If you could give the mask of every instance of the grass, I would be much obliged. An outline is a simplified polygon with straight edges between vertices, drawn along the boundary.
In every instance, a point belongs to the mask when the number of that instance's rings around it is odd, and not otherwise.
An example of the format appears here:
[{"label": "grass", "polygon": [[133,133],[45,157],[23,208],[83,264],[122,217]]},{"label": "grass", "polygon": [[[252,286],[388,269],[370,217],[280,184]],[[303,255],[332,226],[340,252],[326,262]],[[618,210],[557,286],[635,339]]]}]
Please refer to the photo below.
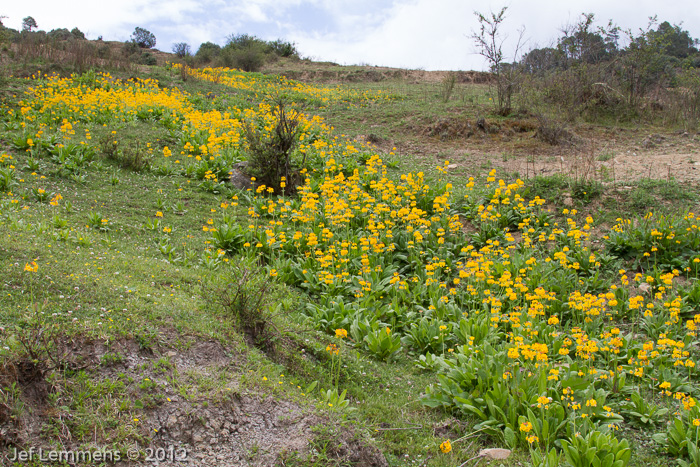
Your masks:
[{"label": "grass", "polygon": [[[349,465],[350,454],[339,455],[340,445],[351,446],[357,439],[382,451],[391,466],[457,466],[485,447],[502,447],[502,440],[476,434],[466,442],[454,443],[452,453],[443,456],[437,448],[443,440],[468,437],[476,420],[461,413],[426,408],[420,401],[428,385],[435,383],[435,375],[416,368],[414,359],[404,354],[387,364],[351,347],[343,356],[339,387],[346,389],[352,411],[338,412],[323,406],[320,390],[301,395],[316,380],[324,390],[332,386],[331,365],[325,347],[334,340],[311,326],[300,310],[312,299],[301,291],[278,283],[269,300],[279,305],[278,314],[270,319],[279,339],[278,352],[268,352],[251,344],[229,313],[207,292],[209,284],[230,280],[229,269],[206,258],[212,235],[203,230],[210,218],[225,211],[241,221],[247,219],[247,207],[230,205],[232,192],[212,193],[201,189],[195,180],[100,153],[94,163],[80,172],[81,179],[65,175],[52,160],[31,158],[26,152],[7,150],[13,155],[17,183],[0,212],[0,272],[2,329],[17,329],[45,358],[40,363],[51,390],[45,398],[47,410],[57,415],[41,424],[41,438],[57,444],[72,439],[79,444],[92,442],[124,449],[134,443],[147,445],[156,427],[148,415],[174,400],[194,411],[223,406],[243,395],[266,396],[291,401],[323,418],[314,431],[310,451],[284,453],[286,465]],[[451,99],[444,103],[438,86],[401,82],[356,84],[355,89],[387,91],[394,99],[380,105],[311,108],[334,125],[337,133],[366,136],[367,129],[381,139],[411,143],[428,124],[447,115],[452,119],[475,118],[488,112],[486,86],[458,86]],[[647,212],[648,208],[678,210],[699,200],[693,187],[670,181],[644,180],[624,195],[597,182],[572,180],[562,175],[536,177],[527,181],[528,196],[549,199],[555,212],[561,212],[568,197],[579,209],[601,209],[609,218]],[[117,131],[121,150],[157,154],[175,141],[171,132],[148,121],[135,121],[108,128],[90,127],[95,142]],[[233,93],[223,86],[191,79],[183,83],[177,73],[154,67],[149,74],[167,86],[179,85],[197,97],[202,108],[227,100],[246,108],[255,108],[254,92]],[[26,387],[42,385],[39,376],[29,384],[3,383],[0,402],[10,408],[14,421],[28,415]],[[629,431],[638,449],[632,465],[661,465],[669,460],[648,444],[644,433]],[[429,185],[441,177],[430,157],[394,157],[398,170],[426,170]],[[27,348],[1,334],[6,349],[0,352],[4,366],[26,362]],[[56,207],[37,201],[30,190],[40,187],[50,193],[61,193],[65,199]],[[44,330],[60,328],[60,340],[47,343],[30,339],[32,327]],[[511,466],[529,463],[529,454],[520,449],[500,465]],[[202,342],[217,344],[215,357],[198,359]],[[466,172],[448,172],[445,179],[463,185]],[[12,92],[18,94],[29,84],[23,80],[9,79]],[[264,448],[254,443],[249,450],[250,459],[256,459]],[[36,273],[27,273],[23,267],[35,260],[41,265]],[[18,107],[16,100],[5,93],[4,105]],[[90,213],[99,214],[97,227],[90,226]],[[89,350],[95,341],[105,347],[101,352]],[[138,357],[139,364],[125,368],[125,362]],[[15,129],[3,137],[7,147]],[[450,154],[438,154],[441,164]],[[53,357],[63,364],[51,367]]]},{"label": "grass", "polygon": [[[103,155],[86,171],[84,184],[59,175],[58,168],[49,160],[23,170],[29,156],[14,152],[19,193],[28,192],[29,186],[42,186],[49,193],[62,193],[71,204],[54,207],[34,201],[30,196],[20,197],[17,210],[3,210],[2,235],[9,240],[0,247],[0,260],[7,265],[0,274],[5,292],[0,299],[4,326],[22,322],[33,303],[43,303],[44,310],[58,313],[43,325],[61,325],[62,339],[77,344],[95,339],[106,342],[107,350],[99,359],[98,367],[56,373],[50,384],[55,389],[47,403],[59,411],[61,417],[45,424],[43,431],[50,439],[60,440],[66,431],[77,440],[85,440],[97,430],[102,440],[121,447],[145,438],[144,428],[132,422],[144,411],[157,408],[174,395],[201,407],[220,400],[223,387],[236,385],[241,392],[268,392],[301,401],[296,386],[329,379],[324,365],[306,365],[284,385],[265,384],[262,378],[289,371],[269,360],[265,355],[249,349],[228,318],[210,304],[201,286],[216,277],[225,279],[220,271],[203,269],[189,253],[198,250],[210,240],[202,229],[214,208],[229,198],[204,192],[182,176],[160,176],[148,170],[132,170]],[[341,379],[358,414],[343,422],[369,437],[399,465],[410,465],[442,441],[433,435],[433,428],[444,416],[421,406],[419,397],[431,378],[416,372],[408,360],[390,365],[376,362],[357,352],[347,357]],[[182,373],[174,369],[170,358],[161,355],[169,349],[185,353],[195,339],[213,339],[243,363],[231,374],[229,369],[210,374],[194,368]],[[117,129],[122,147],[136,141],[153,141],[154,152],[168,143],[166,134],[152,130],[152,125],[142,122],[122,126]],[[99,369],[121,368],[128,351],[115,343],[132,338],[140,351],[156,355],[133,372],[121,372],[105,377]],[[327,337],[310,330],[297,311],[279,323],[304,335],[306,344],[321,356]],[[172,230],[167,236],[178,249],[179,261],[168,261],[158,248],[165,225]],[[297,309],[298,293],[285,289],[278,298],[286,311]],[[89,227],[87,214],[95,212],[107,221],[107,232]],[[42,265],[34,277],[22,272],[23,264],[36,260]],[[374,431],[382,427],[400,428],[420,424],[421,430]],[[48,222],[56,215],[65,221],[66,227],[58,230]],[[144,219],[161,220],[161,229],[144,228]],[[21,357],[18,349],[2,355],[6,363]],[[187,215],[178,215],[173,207],[178,204],[184,205]],[[9,396],[21,413],[20,398],[14,393]],[[311,465],[319,459],[313,456],[298,465]],[[95,128],[92,135],[97,139],[104,130]],[[56,236],[61,231],[67,232],[66,241]]]}]

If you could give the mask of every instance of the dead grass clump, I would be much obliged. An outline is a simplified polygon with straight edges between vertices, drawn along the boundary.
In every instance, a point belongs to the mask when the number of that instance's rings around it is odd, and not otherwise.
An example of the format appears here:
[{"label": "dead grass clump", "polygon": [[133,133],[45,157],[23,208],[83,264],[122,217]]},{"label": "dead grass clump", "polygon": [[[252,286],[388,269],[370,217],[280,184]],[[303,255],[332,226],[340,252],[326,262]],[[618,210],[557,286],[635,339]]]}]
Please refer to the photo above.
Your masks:
[{"label": "dead grass clump", "polygon": [[537,119],[539,124],[536,133],[536,137],[542,141],[554,146],[572,146],[576,144],[577,140],[576,135],[571,132],[560,122],[544,116],[538,116]]}]

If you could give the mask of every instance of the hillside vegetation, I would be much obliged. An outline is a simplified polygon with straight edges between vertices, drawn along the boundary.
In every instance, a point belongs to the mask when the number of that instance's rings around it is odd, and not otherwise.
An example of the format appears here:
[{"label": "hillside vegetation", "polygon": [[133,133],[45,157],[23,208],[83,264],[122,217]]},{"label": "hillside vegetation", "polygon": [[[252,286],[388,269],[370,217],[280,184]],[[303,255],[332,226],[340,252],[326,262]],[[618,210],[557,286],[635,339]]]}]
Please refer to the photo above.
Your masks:
[{"label": "hillside vegetation", "polygon": [[[193,68],[184,60],[138,67],[128,59],[112,61],[68,47],[62,53],[14,45],[3,52],[13,74],[2,75],[0,125],[0,283],[0,441],[4,465],[12,465],[13,449],[45,448],[109,452],[126,463],[147,465],[154,456],[164,465],[242,465],[460,466],[477,464],[555,466],[700,465],[700,423],[697,328],[700,324],[700,240],[697,186],[691,173],[698,156],[698,127],[645,118],[608,125],[515,111],[503,116],[493,104],[492,78],[444,73],[428,82],[424,74],[361,67],[344,71],[333,65],[278,60],[266,74],[221,67]],[[667,165],[625,173],[626,164],[653,164],[658,153],[670,159]],[[285,63],[306,81],[284,77]]]}]

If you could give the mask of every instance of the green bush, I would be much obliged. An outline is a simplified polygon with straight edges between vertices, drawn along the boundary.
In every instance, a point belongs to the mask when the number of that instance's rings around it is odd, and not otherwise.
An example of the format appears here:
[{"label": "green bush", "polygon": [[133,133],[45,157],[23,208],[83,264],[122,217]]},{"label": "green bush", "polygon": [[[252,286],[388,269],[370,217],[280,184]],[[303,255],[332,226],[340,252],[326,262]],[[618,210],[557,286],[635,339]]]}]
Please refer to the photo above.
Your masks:
[{"label": "green bush", "polygon": [[201,63],[209,63],[213,60],[219,57],[221,50],[220,46],[211,42],[206,42],[201,44],[195,55],[196,60]]},{"label": "green bush", "polygon": [[157,64],[157,61],[155,57],[151,53],[147,52],[144,52],[140,57],[138,61],[139,63],[144,65],[153,66]]},{"label": "green bush", "polygon": [[81,31],[76,27],[70,31],[71,36],[75,39],[81,40],[85,40],[86,38],[83,32]]},{"label": "green bush", "polygon": [[57,29],[53,29],[47,33],[47,38],[54,40],[65,41],[63,40],[68,40],[72,37],[71,33],[68,29],[64,28]]},{"label": "green bush", "polygon": [[268,43],[274,53],[279,56],[284,57],[294,57],[298,58],[299,54],[295,44],[291,42],[282,40],[283,39],[278,39],[274,41]]},{"label": "green bush", "polygon": [[122,49],[122,53],[125,58],[131,58],[133,55],[142,53],[138,45],[134,42],[128,41],[123,44]]},{"label": "green bush", "polygon": [[221,64],[226,67],[237,68],[247,72],[259,71],[266,60],[266,47],[259,43],[253,42],[248,45],[240,48],[234,47],[227,47],[222,50],[220,57]]}]

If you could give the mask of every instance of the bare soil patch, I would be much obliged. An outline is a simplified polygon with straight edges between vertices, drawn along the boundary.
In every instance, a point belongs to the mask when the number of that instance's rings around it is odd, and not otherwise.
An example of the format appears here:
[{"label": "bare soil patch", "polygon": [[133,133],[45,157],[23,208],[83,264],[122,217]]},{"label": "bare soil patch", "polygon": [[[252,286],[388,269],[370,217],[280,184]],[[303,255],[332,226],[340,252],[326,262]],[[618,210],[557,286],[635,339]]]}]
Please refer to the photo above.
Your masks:
[{"label": "bare soil patch", "polygon": [[456,165],[454,172],[470,175],[483,173],[485,169],[495,168],[499,173],[517,173],[522,179],[542,175],[562,174],[579,177],[583,175],[604,183],[634,181],[648,178],[700,182],[700,135],[682,132],[650,133],[644,130],[610,130],[588,127],[572,128],[572,144],[550,145],[538,139],[536,121],[531,119],[513,120],[495,123],[488,121],[480,125],[478,120],[446,118],[432,123],[412,128],[409,136],[396,141],[384,141],[377,147],[381,149],[397,147],[395,153],[401,157],[415,157],[427,164],[442,165],[445,159]]},{"label": "bare soil patch", "polygon": [[[143,452],[145,448],[169,450],[172,445],[177,452],[187,452],[186,463],[164,461],[157,465],[220,466],[277,466],[279,459],[293,455],[305,458],[315,437],[314,428],[331,423],[327,417],[318,413],[311,404],[284,399],[250,388],[242,388],[240,384],[245,355],[232,355],[219,342],[191,339],[179,350],[163,345],[158,348],[142,348],[136,340],[126,339],[115,342],[80,340],[69,341],[61,351],[70,358],[67,367],[84,368],[94,384],[112,381],[142,381],[147,375],[157,386],[157,393],[163,397],[138,412],[138,418],[114,430],[130,434],[125,441]],[[16,383],[20,389],[20,401],[24,408],[19,417],[14,417],[10,405],[0,403],[0,446],[4,447],[0,462],[8,466],[12,447],[27,449],[33,446],[47,449],[58,442],[66,450],[78,450],[85,447],[64,423],[60,435],[46,436],[45,423],[49,417],[71,417],[69,412],[50,403],[50,394],[67,395],[60,377],[56,380],[51,378],[48,371],[27,361],[10,363],[0,370],[3,388]],[[352,465],[383,466],[387,463],[379,451],[357,439],[349,430],[335,441],[330,455]],[[95,448],[108,446],[115,433],[100,430],[91,441]],[[135,399],[142,396],[135,385],[127,385],[126,393]],[[146,465],[142,463],[123,460],[116,465]],[[204,392],[198,385],[209,385],[216,380],[216,386]],[[183,393],[178,384],[190,385],[193,389]],[[160,363],[167,362],[161,372],[153,370]]]}]

